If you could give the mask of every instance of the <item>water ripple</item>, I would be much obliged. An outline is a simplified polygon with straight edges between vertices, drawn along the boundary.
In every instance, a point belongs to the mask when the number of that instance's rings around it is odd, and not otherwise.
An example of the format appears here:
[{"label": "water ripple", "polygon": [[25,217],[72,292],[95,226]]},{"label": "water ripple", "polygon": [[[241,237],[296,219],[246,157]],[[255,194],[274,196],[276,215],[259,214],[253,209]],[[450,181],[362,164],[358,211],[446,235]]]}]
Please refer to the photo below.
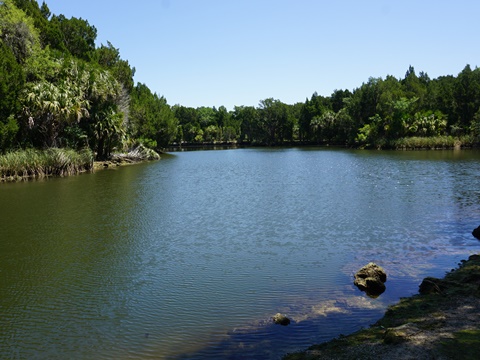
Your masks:
[{"label": "water ripple", "polygon": [[[297,350],[372,323],[390,303],[415,292],[423,276],[441,276],[461,259],[478,250],[478,242],[471,237],[471,230],[478,225],[480,192],[479,153],[471,152],[384,152],[289,149],[250,149],[232,151],[179,153],[162,161],[66,179],[0,187],[2,225],[0,251],[0,358],[196,359],[207,358],[239,359],[248,358],[278,358],[286,352]],[[385,268],[388,274],[387,291],[377,300],[370,299],[352,285],[354,271],[372,260]],[[278,312],[287,314],[293,322],[287,327],[274,326],[270,317]]]}]

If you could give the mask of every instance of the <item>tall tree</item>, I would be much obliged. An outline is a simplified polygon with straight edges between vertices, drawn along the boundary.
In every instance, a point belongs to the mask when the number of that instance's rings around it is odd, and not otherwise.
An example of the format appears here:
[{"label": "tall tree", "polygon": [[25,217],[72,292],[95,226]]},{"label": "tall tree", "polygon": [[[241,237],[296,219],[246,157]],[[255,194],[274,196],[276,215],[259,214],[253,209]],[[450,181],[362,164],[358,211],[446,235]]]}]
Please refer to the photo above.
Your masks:
[{"label": "tall tree", "polygon": [[468,63],[459,75],[458,75],[455,87],[456,115],[457,125],[463,133],[468,129],[474,117],[475,113],[479,110],[480,102],[480,70],[476,69],[473,71]]},{"label": "tall tree", "polygon": [[159,97],[156,93],[152,93],[148,87],[144,84],[138,83],[131,93],[131,109],[130,113],[131,123],[131,130],[132,134],[135,138],[140,139],[147,145],[159,148],[163,148],[170,144],[176,137],[178,122],[172,110],[164,97]]},{"label": "tall tree", "polygon": [[0,41],[0,121],[5,120],[11,115],[18,113],[21,107],[19,101],[20,93],[23,87],[25,79],[22,67],[18,64],[14,55],[10,47],[6,45],[1,39]]},{"label": "tall tree", "polygon": [[361,128],[364,124],[369,124],[377,112],[377,107],[380,100],[380,84],[383,80],[380,78],[370,78],[367,83],[363,83],[361,87],[354,90],[348,105],[348,110],[350,115],[356,122],[356,127]]},{"label": "tall tree", "polygon": [[15,140],[19,127],[15,115],[20,111],[21,107],[19,99],[24,83],[24,74],[22,68],[17,62],[13,53],[9,47],[4,44],[0,39],[0,152],[4,152],[9,148],[13,147],[16,142]]},{"label": "tall tree", "polygon": [[330,98],[332,109],[335,113],[336,113],[342,109],[345,107],[344,99],[349,98],[351,97],[352,93],[348,90],[334,90]]},{"label": "tall tree", "polygon": [[426,96],[427,90],[427,86],[425,77],[421,80],[416,74],[413,66],[410,65],[409,69],[406,73],[405,78],[401,81],[404,89],[404,93],[406,98],[414,98],[414,97],[418,99],[415,106],[419,109],[423,106],[424,100]]},{"label": "tall tree", "polygon": [[258,113],[256,108],[252,106],[234,106],[233,117],[240,125],[240,138],[239,138],[241,142],[252,142],[256,140],[256,136],[258,132]]},{"label": "tall tree", "polygon": [[24,11],[16,7],[12,0],[5,0],[0,3],[0,40],[11,49],[18,63],[23,64],[26,60],[35,50],[39,50],[38,32],[31,18],[26,15]]},{"label": "tall tree", "polygon": [[291,118],[289,118],[286,105],[279,100],[271,98],[260,101],[259,108],[259,126],[261,133],[262,142],[268,145],[272,145],[282,143],[286,140],[291,141],[293,134],[293,122]]},{"label": "tall tree", "polygon": [[135,73],[135,68],[129,65],[128,61],[120,59],[120,50],[116,48],[108,41],[106,46],[102,44],[100,47],[95,50],[93,57],[95,61],[103,67],[109,70],[116,79],[124,86],[128,93],[132,91],[134,84],[133,77]]},{"label": "tall tree", "polygon": [[[50,25],[52,38],[49,39],[50,45],[62,51],[65,49],[72,55],[78,58],[89,61],[94,57],[95,47],[95,42],[97,35],[97,30],[94,26],[90,25],[88,21],[78,18],[73,17],[68,19],[63,15],[53,15],[50,21]],[[57,37],[60,32],[61,38]]]}]

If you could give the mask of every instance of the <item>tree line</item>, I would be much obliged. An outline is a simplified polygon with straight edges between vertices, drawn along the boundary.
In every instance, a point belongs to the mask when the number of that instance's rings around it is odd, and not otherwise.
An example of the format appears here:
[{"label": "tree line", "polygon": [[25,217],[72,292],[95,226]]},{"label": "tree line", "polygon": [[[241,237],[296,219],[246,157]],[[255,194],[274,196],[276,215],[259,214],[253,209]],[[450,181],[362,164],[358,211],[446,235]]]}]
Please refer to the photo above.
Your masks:
[{"label": "tree line", "polygon": [[180,105],[170,106],[164,97],[153,92],[143,83],[134,83],[135,68],[120,56],[120,51],[109,42],[96,47],[97,29],[85,19],[52,14],[44,1],[40,7],[36,0],[2,0],[0,4],[0,153],[20,148],[42,148],[63,147],[77,149],[90,148],[99,160],[108,158],[111,153],[139,143],[159,150],[173,144],[199,144],[225,142],[265,145],[276,145],[296,143],[319,144],[331,144],[355,147],[397,147],[403,139],[451,138],[460,143],[470,145],[477,143],[480,136],[480,69],[467,66],[456,76],[450,75],[432,79],[424,72],[417,73],[411,65],[403,78],[399,79],[389,75],[384,78],[371,78],[353,90],[336,90],[329,96],[314,94],[303,102],[288,105],[277,99],[269,98],[260,101],[258,106],[236,106],[230,111],[223,106],[193,108]]},{"label": "tree line", "polygon": [[371,78],[353,91],[345,90],[335,90],[330,96],[324,97],[315,93],[303,103],[288,105],[271,98],[260,101],[259,107],[236,106],[233,111],[227,112],[225,108],[189,108],[174,105],[173,110],[178,121],[180,134],[176,139],[189,142],[238,141],[253,144],[269,145],[290,143],[329,144],[356,147],[395,147],[402,143],[401,139],[418,138],[436,138],[440,142],[447,137],[465,145],[473,145],[479,142],[480,130],[480,69],[467,66],[455,77],[451,75],[432,79],[423,71],[417,75],[413,66],[409,67],[403,79],[388,76],[384,79],[380,78]]}]

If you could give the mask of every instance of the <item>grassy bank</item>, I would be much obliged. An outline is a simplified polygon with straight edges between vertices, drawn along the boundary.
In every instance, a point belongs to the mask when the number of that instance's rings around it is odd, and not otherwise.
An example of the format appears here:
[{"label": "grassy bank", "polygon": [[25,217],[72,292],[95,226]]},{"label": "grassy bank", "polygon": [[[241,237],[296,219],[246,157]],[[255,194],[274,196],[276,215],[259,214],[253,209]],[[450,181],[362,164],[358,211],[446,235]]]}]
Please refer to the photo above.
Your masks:
[{"label": "grassy bank", "polygon": [[69,149],[50,148],[46,150],[41,150],[29,149],[12,152],[0,156],[0,181],[13,181],[24,180],[32,178],[42,178],[50,176],[66,176],[75,174],[93,169],[93,153],[89,150],[83,150],[79,152]]},{"label": "grassy bank", "polygon": [[475,146],[475,139],[470,136],[455,137],[449,136],[436,136],[434,137],[410,137],[397,139],[392,142],[391,147],[395,149],[412,150],[417,149],[450,149],[454,148],[467,147],[469,148]]},{"label": "grassy bank", "polygon": [[480,321],[478,317],[480,310],[480,255],[472,255],[468,261],[462,261],[458,268],[449,273],[442,279],[426,278],[421,286],[422,294],[403,299],[397,304],[389,308],[383,318],[371,327],[348,336],[344,336],[326,343],[312,346],[307,351],[286,355],[285,360],[328,359],[478,359],[480,352]]},{"label": "grassy bank", "polygon": [[192,143],[172,144],[167,147],[167,151],[200,150],[213,150],[258,147],[324,147],[366,149],[384,149],[407,150],[440,149],[451,149],[479,147],[478,138],[470,135],[464,135],[460,136],[451,136],[409,137],[399,138],[394,140],[378,139],[368,144],[353,143],[349,144],[332,142],[326,142],[304,141],[296,140],[292,141],[267,144],[251,142],[231,142],[203,143]]}]

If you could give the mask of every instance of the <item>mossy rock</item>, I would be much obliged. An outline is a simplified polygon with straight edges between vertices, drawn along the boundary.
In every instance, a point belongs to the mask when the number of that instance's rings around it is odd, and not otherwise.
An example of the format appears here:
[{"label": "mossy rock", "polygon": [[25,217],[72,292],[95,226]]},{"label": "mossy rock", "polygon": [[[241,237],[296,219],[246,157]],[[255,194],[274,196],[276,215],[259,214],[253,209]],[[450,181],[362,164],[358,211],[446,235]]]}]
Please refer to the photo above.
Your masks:
[{"label": "mossy rock", "polygon": [[291,321],[290,320],[288,317],[280,313],[276,313],[272,318],[274,323],[280,325],[285,326],[289,325]]},{"label": "mossy rock", "polygon": [[431,277],[426,277],[422,282],[419,287],[419,293],[423,295],[430,294],[441,294],[442,292],[442,281],[439,279]]},{"label": "mossy rock", "polygon": [[387,280],[387,276],[385,271],[383,268],[372,262],[365,266],[360,269],[355,275],[354,285],[358,287],[362,291],[363,291],[369,296],[373,298],[377,297],[384,292],[386,288],[384,284]]}]

